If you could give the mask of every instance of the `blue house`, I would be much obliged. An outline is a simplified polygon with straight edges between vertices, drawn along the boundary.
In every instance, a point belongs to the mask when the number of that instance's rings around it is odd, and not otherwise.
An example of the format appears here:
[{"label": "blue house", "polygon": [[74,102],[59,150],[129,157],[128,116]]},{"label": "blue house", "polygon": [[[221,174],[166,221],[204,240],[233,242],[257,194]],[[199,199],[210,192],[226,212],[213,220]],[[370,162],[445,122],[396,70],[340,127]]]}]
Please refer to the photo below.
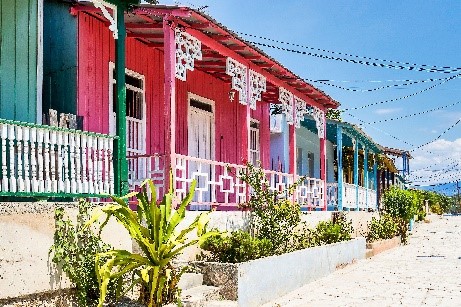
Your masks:
[{"label": "blue house", "polygon": [[[409,171],[409,155],[397,150],[392,151],[378,144],[359,127],[349,123],[333,120],[326,120],[326,185],[324,193],[328,210],[350,210],[359,211],[378,210],[380,197],[383,191],[392,185],[398,185],[404,187],[405,177]],[[310,116],[306,116],[296,131],[296,174],[310,178],[319,178],[321,170],[320,163],[320,142],[316,121]],[[288,128],[284,114],[271,115],[271,167],[277,171],[285,171],[288,164]],[[403,157],[404,165],[402,173],[395,166],[394,161],[385,155],[395,153]]]}]

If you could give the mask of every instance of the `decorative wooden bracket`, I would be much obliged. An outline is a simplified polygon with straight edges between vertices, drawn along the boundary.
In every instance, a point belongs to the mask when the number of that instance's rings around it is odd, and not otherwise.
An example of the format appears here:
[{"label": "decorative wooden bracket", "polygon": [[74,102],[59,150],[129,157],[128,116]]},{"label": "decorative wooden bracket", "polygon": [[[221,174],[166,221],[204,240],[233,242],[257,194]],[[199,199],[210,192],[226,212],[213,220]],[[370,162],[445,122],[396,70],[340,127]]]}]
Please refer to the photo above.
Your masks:
[{"label": "decorative wooden bracket", "polygon": [[232,77],[232,89],[239,92],[239,102],[244,105],[247,105],[247,67],[243,65],[229,57],[228,57],[226,61],[226,74]]},{"label": "decorative wooden bracket", "polygon": [[[89,0],[92,1],[95,7],[101,9],[102,12],[105,18],[109,20],[110,23],[109,30],[111,30],[113,34],[114,39],[118,39],[117,17],[117,6],[113,4],[107,2],[103,0]],[[110,14],[108,9],[112,9],[112,15]]]},{"label": "decorative wooden bracket", "polygon": [[325,112],[320,109],[314,106],[312,109],[311,113],[316,123],[316,125],[318,132],[318,137],[321,139],[323,139],[325,134]]},{"label": "decorative wooden bracket", "polygon": [[175,77],[183,81],[186,81],[186,76],[187,70],[194,71],[194,60],[202,60],[201,42],[197,39],[191,35],[176,28],[175,31],[176,56],[175,73]]}]

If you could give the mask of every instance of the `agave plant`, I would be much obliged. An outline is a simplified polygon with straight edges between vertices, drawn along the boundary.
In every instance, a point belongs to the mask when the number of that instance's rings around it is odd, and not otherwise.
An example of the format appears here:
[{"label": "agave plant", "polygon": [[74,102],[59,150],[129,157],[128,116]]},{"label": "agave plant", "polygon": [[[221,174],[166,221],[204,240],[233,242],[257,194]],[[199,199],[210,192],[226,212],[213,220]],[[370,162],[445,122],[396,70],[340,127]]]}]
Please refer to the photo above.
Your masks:
[{"label": "agave plant", "polygon": [[[132,239],[136,241],[142,251],[142,255],[123,250],[113,250],[97,254],[95,258],[96,268],[96,273],[100,287],[100,297],[99,306],[103,306],[109,281],[116,279],[119,285],[117,297],[122,296],[136,285],[141,285],[141,301],[149,306],[161,306],[179,299],[179,291],[177,283],[182,272],[174,269],[172,265],[172,260],[183,252],[185,248],[196,244],[200,244],[215,232],[206,232],[206,225],[209,220],[208,213],[202,213],[189,225],[182,227],[181,223],[185,217],[186,208],[193,198],[196,182],[192,182],[189,192],[175,211],[173,207],[173,190],[164,196],[162,202],[157,204],[156,189],[151,179],[147,179],[141,186],[141,191],[137,193],[131,193],[121,198],[112,197],[115,203],[102,208],[100,212],[95,214],[87,225],[99,219],[102,215],[106,214],[106,219],[101,228],[105,226],[112,215],[128,231]],[[138,202],[137,212],[130,209],[125,200],[136,195]],[[198,231],[196,237],[192,238],[191,234],[194,230]],[[127,280],[123,277],[131,273],[131,278]],[[170,187],[174,186],[171,181]]]}]

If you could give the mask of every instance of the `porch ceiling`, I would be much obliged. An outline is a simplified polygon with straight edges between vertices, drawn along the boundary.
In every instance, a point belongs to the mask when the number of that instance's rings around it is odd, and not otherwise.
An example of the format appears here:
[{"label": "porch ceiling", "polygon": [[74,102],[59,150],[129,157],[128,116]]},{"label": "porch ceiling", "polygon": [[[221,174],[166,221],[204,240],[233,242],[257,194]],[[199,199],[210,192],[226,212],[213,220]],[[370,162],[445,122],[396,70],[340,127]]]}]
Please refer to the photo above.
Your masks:
[{"label": "porch ceiling", "polygon": [[[209,16],[199,11],[187,7],[158,5],[142,4],[137,6],[130,12],[125,14],[125,21],[128,37],[133,37],[151,47],[163,49],[164,45],[163,28],[163,16],[170,14],[177,15],[174,20],[177,26],[197,31],[213,41],[221,45],[259,69],[277,79],[267,80],[267,88],[262,97],[264,101],[278,103],[278,88],[280,84],[311,105],[315,105],[325,108],[337,108],[339,103],[292,72],[258,48],[245,41],[236,34]],[[202,61],[195,61],[195,68],[201,70],[227,82],[231,83],[231,77],[226,74],[226,56],[222,55],[212,47],[207,46],[207,42],[202,42]],[[86,12],[107,23],[108,23],[101,11],[93,6],[92,2],[81,1],[72,9]]]},{"label": "porch ceiling", "polygon": [[[364,143],[367,148],[377,153],[382,153],[382,146],[376,143],[357,126],[349,123],[344,122],[340,122],[332,120],[327,120],[327,129],[326,133],[327,137],[327,140],[335,144],[337,143],[337,125],[341,125],[343,129],[343,146],[348,147],[353,147],[352,141],[350,137],[344,134],[345,133],[357,138],[360,142]],[[317,133],[316,123],[314,119],[306,117],[302,123],[302,126],[308,129],[313,132]]]}]

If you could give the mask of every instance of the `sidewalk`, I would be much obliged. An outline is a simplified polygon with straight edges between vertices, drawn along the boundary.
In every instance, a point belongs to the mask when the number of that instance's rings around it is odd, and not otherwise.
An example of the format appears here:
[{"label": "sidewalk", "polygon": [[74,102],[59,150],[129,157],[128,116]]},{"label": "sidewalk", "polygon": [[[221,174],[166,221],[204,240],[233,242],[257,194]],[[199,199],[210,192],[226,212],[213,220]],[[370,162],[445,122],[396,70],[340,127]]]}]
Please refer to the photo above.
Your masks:
[{"label": "sidewalk", "polygon": [[264,305],[265,307],[282,306],[416,306],[461,306],[461,216],[457,217],[432,217],[432,222],[427,224],[419,223],[410,238],[408,246],[402,246],[341,269],[326,277],[302,287],[270,303]]}]

